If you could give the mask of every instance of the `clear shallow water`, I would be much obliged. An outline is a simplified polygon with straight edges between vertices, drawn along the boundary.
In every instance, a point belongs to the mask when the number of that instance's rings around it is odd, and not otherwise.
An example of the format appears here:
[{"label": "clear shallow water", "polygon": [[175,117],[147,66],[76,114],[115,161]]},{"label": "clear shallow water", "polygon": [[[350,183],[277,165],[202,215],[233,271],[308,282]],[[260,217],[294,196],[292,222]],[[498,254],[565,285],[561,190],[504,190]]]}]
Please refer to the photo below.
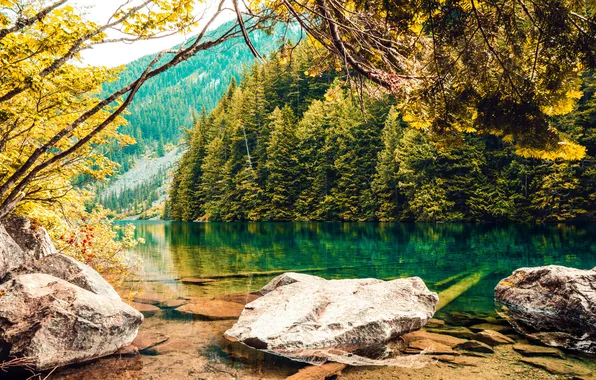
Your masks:
[{"label": "clear shallow water", "polygon": [[[430,289],[439,292],[461,281],[468,282],[469,289],[441,311],[489,311],[493,309],[493,290],[498,281],[520,267],[556,264],[585,269],[596,267],[596,224],[577,225],[561,224],[537,225],[361,223],[189,223],[140,221],[135,223],[137,236],[146,240],[133,251],[142,259],[142,278],[153,283],[153,290],[171,292],[177,295],[214,295],[227,293],[255,291],[276,275],[258,275],[263,272],[276,271],[303,271],[330,279],[371,277],[385,279],[413,276],[420,276]],[[239,273],[256,275],[221,279],[207,286],[184,285],[175,280],[189,276],[208,277]]]},{"label": "clear shallow water", "polygon": [[[386,279],[410,276],[420,276],[430,289],[438,292],[443,303],[450,299],[435,316],[454,326],[466,319],[501,323],[494,312],[493,290],[498,281],[520,267],[557,264],[586,269],[596,267],[596,225],[483,225],[461,224],[291,223],[181,223],[135,221],[136,235],[146,240],[129,254],[140,259],[138,278],[127,283],[133,289],[142,289],[144,297],[155,296],[168,300],[183,297],[207,297],[256,291],[282,271],[300,271],[328,278],[372,277]],[[114,379],[281,379],[293,374],[304,365],[229,342],[222,335],[235,321],[208,321],[183,319],[164,308],[143,322],[139,334],[161,334],[169,338],[159,354],[130,357],[110,356],[90,363],[63,368],[54,373],[56,378],[71,380],[107,378]],[[523,357],[508,345],[495,347],[495,353],[476,360],[476,364],[461,366],[438,362],[422,368],[378,367],[351,367],[342,372],[342,379],[461,379],[486,380],[518,378],[529,379],[562,379],[570,376],[555,376],[522,362]],[[575,366],[596,374],[596,361],[593,355],[565,352],[563,359],[548,359],[564,367]],[[212,282],[201,286],[182,283],[179,279],[190,276],[217,278]],[[528,343],[521,335],[510,335],[516,342]]]}]

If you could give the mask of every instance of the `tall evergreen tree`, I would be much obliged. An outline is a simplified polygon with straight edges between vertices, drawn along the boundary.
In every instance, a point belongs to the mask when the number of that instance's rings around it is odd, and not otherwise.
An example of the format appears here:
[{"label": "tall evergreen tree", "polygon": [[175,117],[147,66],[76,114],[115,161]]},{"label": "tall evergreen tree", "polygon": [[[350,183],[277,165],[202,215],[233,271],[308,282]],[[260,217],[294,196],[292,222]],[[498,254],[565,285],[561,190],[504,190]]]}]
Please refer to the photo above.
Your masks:
[{"label": "tall evergreen tree", "polygon": [[377,202],[376,218],[381,221],[394,221],[398,219],[399,199],[398,174],[399,168],[396,156],[398,145],[403,133],[403,127],[397,110],[392,107],[389,112],[386,119],[382,138],[383,148],[378,155],[376,170],[372,186]]},{"label": "tall evergreen tree", "polygon": [[276,108],[271,115],[271,125],[270,123],[271,135],[267,147],[268,194],[270,198],[269,218],[276,220],[293,220],[295,216],[294,206],[300,187],[299,162],[296,152],[297,143],[298,141],[295,134],[294,117],[292,110],[287,106],[282,109]]},{"label": "tall evergreen tree", "polygon": [[328,174],[331,169],[332,162],[328,158],[326,151],[326,136],[327,123],[325,106],[322,101],[315,100],[310,106],[297,126],[296,134],[298,139],[297,155],[300,159],[300,192],[296,204],[297,219],[304,220],[326,220],[326,213],[322,205],[329,192],[329,183]]}]

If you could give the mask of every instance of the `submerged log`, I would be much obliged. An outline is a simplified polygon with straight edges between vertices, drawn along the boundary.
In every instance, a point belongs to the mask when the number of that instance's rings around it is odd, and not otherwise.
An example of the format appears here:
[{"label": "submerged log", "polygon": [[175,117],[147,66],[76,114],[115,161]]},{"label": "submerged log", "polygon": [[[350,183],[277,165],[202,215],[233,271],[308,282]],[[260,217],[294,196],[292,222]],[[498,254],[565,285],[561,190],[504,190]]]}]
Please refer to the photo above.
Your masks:
[{"label": "submerged log", "polygon": [[465,292],[480,282],[483,278],[493,272],[489,269],[483,269],[469,275],[447,289],[439,293],[439,302],[437,306],[437,311],[441,310],[442,308],[446,306]]},{"label": "submerged log", "polygon": [[199,285],[201,286],[217,281],[215,279],[209,278],[188,277],[184,277],[178,281],[184,284]]},{"label": "submerged log", "polygon": [[477,269],[468,270],[464,271],[440,281],[439,281],[434,284],[436,287],[440,287],[456,280],[462,277],[467,276],[471,274],[479,271],[479,269],[475,268]]}]

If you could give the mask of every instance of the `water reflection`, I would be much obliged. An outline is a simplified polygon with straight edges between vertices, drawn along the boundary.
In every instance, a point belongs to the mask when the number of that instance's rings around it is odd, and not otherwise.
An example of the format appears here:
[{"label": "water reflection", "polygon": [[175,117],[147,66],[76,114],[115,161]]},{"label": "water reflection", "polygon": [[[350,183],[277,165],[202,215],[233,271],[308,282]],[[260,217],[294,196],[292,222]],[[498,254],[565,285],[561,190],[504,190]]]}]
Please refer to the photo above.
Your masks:
[{"label": "water reflection", "polygon": [[339,278],[372,277],[386,279],[410,276],[420,276],[432,290],[440,291],[449,286],[448,278],[488,269],[490,273],[448,306],[454,308],[492,309],[492,291],[497,282],[519,267],[557,264],[586,269],[596,266],[596,225],[508,225],[365,223],[189,223],[167,222],[135,222],[137,235],[146,240],[134,250],[143,259],[143,279],[168,284],[175,294],[204,295],[256,290],[275,275],[249,277],[227,278],[206,287],[179,284],[175,280],[189,276],[207,277],[242,272],[254,273],[276,271],[306,271],[327,278]]}]

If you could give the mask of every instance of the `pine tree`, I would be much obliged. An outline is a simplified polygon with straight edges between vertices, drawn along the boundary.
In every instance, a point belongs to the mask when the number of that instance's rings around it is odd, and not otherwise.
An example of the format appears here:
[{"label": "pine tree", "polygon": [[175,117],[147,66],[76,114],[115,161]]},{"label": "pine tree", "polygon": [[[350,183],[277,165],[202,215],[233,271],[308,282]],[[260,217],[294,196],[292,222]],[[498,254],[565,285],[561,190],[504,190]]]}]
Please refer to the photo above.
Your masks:
[{"label": "pine tree", "polygon": [[266,213],[264,201],[265,196],[264,192],[259,185],[257,181],[257,173],[252,167],[247,166],[237,175],[236,180],[237,185],[236,186],[237,190],[240,195],[240,200],[242,207],[242,213],[241,220],[258,221],[265,219],[265,215]]},{"label": "pine tree", "polygon": [[323,102],[316,100],[311,104],[298,125],[296,132],[298,140],[297,155],[300,159],[300,192],[296,204],[297,219],[304,220],[326,220],[326,213],[322,208],[322,204],[328,194],[328,174],[332,167],[325,152],[326,134],[326,111]]},{"label": "pine tree", "polygon": [[202,220],[213,221],[222,220],[222,217],[225,213],[225,195],[229,188],[229,179],[224,170],[226,163],[225,146],[222,138],[216,137],[207,145],[207,153],[203,161],[201,168],[203,173],[201,182],[199,185],[199,193],[200,197],[204,203],[204,213],[201,218]]},{"label": "pine tree", "polygon": [[450,220],[450,209],[455,203],[447,199],[447,193],[444,187],[444,181],[436,177],[435,168],[435,162],[437,154],[437,150],[420,131],[410,128],[405,131],[398,147],[396,156],[399,166],[398,176],[400,189],[404,194],[407,201],[402,218],[411,219],[417,221],[441,221]]},{"label": "pine tree", "polygon": [[393,106],[388,113],[383,131],[383,150],[379,152],[378,157],[375,176],[372,185],[373,190],[377,200],[377,207],[376,216],[379,221],[394,221],[398,219],[399,198],[398,175],[399,167],[396,158],[396,152],[398,145],[403,133],[403,127],[397,111]]},{"label": "pine tree", "polygon": [[271,133],[269,142],[267,146],[268,194],[270,198],[269,219],[282,221],[295,219],[294,204],[300,189],[299,161],[296,154],[297,140],[294,129],[294,116],[292,110],[287,106],[282,109],[277,108],[272,112],[270,125]]}]

